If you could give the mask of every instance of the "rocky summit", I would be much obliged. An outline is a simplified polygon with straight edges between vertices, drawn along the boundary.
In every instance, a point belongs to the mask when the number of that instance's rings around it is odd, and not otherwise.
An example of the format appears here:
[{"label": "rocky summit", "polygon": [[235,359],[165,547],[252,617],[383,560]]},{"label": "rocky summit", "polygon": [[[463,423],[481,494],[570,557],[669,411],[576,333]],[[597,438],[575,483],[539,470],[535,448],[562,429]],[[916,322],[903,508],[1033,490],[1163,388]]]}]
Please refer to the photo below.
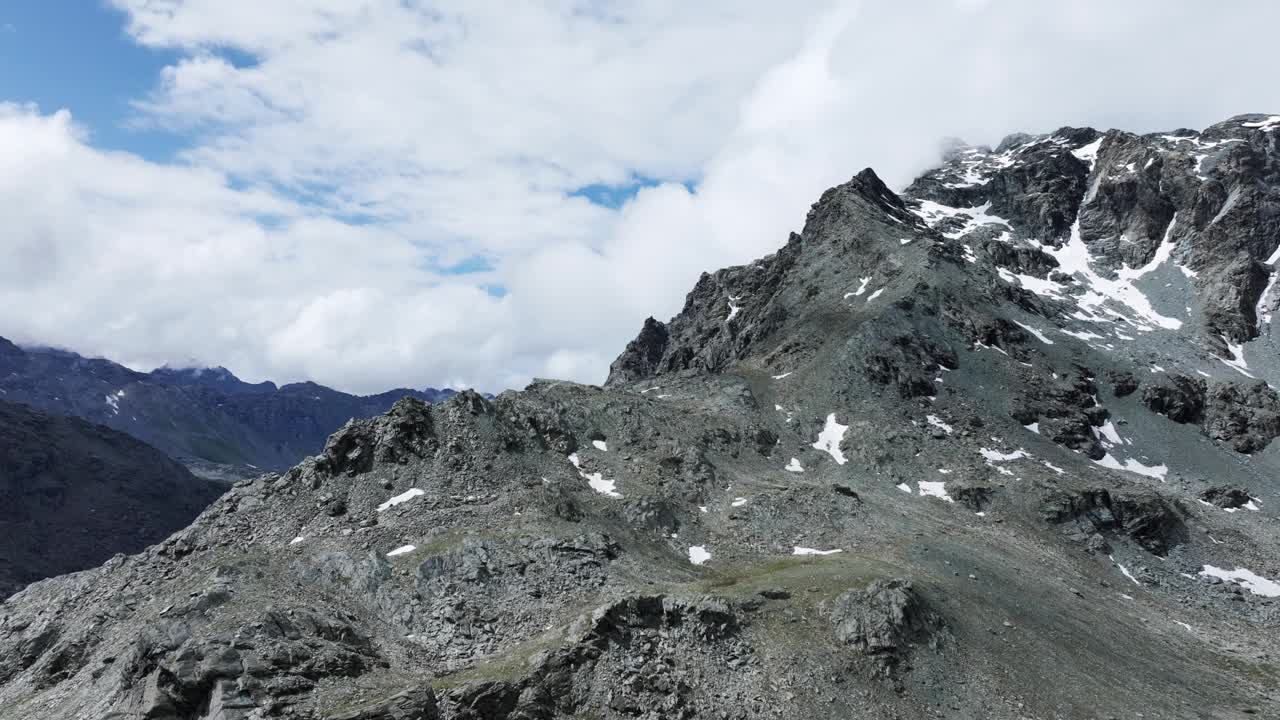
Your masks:
[{"label": "rocky summit", "polygon": [[869,169],[819,198],[803,226],[772,256],[702,276],[671,322],[648,321],[614,363],[603,388],[544,380],[491,399],[466,391],[434,406],[406,398],[381,417],[347,423],[318,454],[285,472],[241,481],[185,529],[139,554],[25,588],[0,608],[0,718],[256,719],[847,718],[1235,718],[1280,716],[1280,553],[1277,368],[1271,328],[1280,245],[1280,116],[1244,115],[1207,128],[1145,135],[1077,128],[1009,137],[995,148],[953,146],[939,167],[895,193]]}]

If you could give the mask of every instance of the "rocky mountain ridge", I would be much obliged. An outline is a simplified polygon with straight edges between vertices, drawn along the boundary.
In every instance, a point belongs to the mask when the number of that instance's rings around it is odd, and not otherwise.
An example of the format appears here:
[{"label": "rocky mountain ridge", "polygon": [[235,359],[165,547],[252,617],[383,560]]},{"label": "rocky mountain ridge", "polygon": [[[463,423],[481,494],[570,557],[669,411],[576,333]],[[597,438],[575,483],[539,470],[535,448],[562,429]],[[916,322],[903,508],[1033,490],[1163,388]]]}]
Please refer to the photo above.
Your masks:
[{"label": "rocky mountain ridge", "polygon": [[451,396],[455,391],[398,389],[370,396],[353,396],[309,381],[278,386],[272,382],[246,383],[224,368],[161,368],[148,373],[137,372],[105,359],[91,359],[63,350],[19,347],[0,337],[0,399],[25,403],[52,413],[77,416],[128,433],[201,471],[203,467],[241,477],[265,470],[287,468],[322,447],[327,436],[351,418],[382,414],[397,400],[410,395],[432,403]]},{"label": "rocky mountain ridge", "polygon": [[29,587],[0,606],[0,718],[171,718],[177,720],[463,718],[1248,718],[1280,713],[1278,467],[1274,355],[1266,312],[1271,258],[1280,244],[1268,215],[1280,117],[1245,115],[1175,141],[1081,128],[1008,139],[995,149],[961,148],[899,195],[868,170],[824,194],[778,253],[702,276],[670,323],[650,319],[614,363],[604,388],[548,380],[490,399],[467,391],[434,406],[405,398],[383,416],[350,422],[296,468],[241,481],[186,529],[140,554]]}]

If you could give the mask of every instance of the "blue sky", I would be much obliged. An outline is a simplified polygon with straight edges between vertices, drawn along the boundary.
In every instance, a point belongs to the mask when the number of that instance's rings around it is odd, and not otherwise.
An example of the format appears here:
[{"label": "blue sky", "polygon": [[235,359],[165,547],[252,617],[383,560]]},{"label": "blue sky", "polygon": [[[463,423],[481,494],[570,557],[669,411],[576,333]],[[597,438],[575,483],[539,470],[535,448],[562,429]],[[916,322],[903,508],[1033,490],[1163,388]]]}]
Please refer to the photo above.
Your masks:
[{"label": "blue sky", "polygon": [[[176,152],[189,145],[188,137],[149,126],[133,108],[132,103],[149,95],[163,68],[181,59],[181,52],[141,46],[127,35],[125,14],[98,0],[29,0],[9,3],[0,10],[0,101],[35,103],[44,114],[66,107],[79,124],[90,129],[92,145],[101,149],[127,151],[157,162],[171,161]],[[618,209],[643,188],[659,185],[659,180],[642,176],[620,185],[591,184],[569,193],[572,197],[582,197],[605,208]],[[244,56],[223,47],[216,53],[239,67],[245,64]],[[478,271],[474,263],[460,263],[455,272],[465,273]],[[354,217],[343,219],[361,223],[361,218]]]},{"label": "blue sky", "polygon": [[62,108],[70,109],[78,122],[91,129],[93,145],[105,149],[126,150],[154,160],[169,159],[183,144],[182,138],[169,133],[145,129],[130,121],[137,119],[129,103],[149,93],[163,67],[177,60],[179,53],[145,48],[133,43],[125,32],[126,16],[96,0],[28,0],[5,3],[0,9],[0,100],[36,104],[46,113]]}]

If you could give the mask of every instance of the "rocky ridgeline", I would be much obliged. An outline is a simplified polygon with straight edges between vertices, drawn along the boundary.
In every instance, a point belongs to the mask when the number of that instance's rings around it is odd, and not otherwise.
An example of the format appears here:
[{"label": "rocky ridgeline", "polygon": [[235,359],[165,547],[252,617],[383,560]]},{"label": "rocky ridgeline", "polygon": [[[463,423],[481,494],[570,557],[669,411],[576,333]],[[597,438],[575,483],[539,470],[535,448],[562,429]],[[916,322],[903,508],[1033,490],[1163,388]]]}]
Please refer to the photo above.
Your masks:
[{"label": "rocky ridgeline", "polygon": [[48,349],[21,348],[0,337],[0,399],[24,403],[49,413],[79,417],[131,435],[178,459],[202,476],[235,479],[290,467],[322,445],[329,434],[351,418],[372,416],[387,411],[396,400],[408,396],[432,402],[451,396],[453,390],[394,390],[372,396],[355,396],[310,382],[283,385],[244,382],[224,368],[173,369],[164,367],[148,373],[136,372],[109,360],[85,358],[72,352]]},{"label": "rocky ridgeline", "polygon": [[650,319],[615,362],[603,389],[547,380],[489,399],[468,391],[435,405],[404,399],[383,416],[349,422],[315,455],[287,471],[241,481],[186,529],[139,554],[28,587],[0,608],[0,716],[246,720],[250,718],[1010,718],[1234,718],[1277,714],[1280,670],[1274,657],[1280,593],[1275,404],[1266,312],[1245,318],[1244,306],[1268,308],[1269,257],[1280,243],[1268,224],[1275,120],[1245,115],[1199,133],[1140,136],[1084,129],[1009,138],[994,149],[961,147],[900,195],[867,170],[819,198],[801,231],[769,258],[703,276],[670,323]]}]

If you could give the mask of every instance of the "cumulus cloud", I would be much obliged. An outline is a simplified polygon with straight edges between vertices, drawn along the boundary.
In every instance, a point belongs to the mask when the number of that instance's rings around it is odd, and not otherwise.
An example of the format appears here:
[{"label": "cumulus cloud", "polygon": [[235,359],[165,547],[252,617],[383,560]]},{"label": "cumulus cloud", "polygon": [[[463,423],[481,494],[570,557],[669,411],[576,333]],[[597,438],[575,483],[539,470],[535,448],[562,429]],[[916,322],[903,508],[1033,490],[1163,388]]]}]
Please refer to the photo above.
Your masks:
[{"label": "cumulus cloud", "polygon": [[[1242,3],[1232,15],[1167,3],[940,1],[908,11],[896,3],[705,2],[578,0],[514,3],[311,0],[264,4],[245,0],[115,0],[136,43],[181,51],[147,97],[136,98],[134,123],[189,138],[190,148],[168,164],[98,149],[71,111],[0,104],[0,208],[6,219],[0,275],[0,333],[22,342],[55,344],[145,367],[166,363],[223,364],[249,379],[311,379],[358,392],[410,385],[473,385],[497,391],[545,375],[596,382],[645,316],[670,317],[700,272],[762,256],[782,244],[820,192],[870,165],[897,186],[933,161],[942,136],[994,143],[1006,132],[1086,124],[1144,131],[1210,124],[1235,113],[1280,109],[1267,36],[1280,8],[1269,2]],[[626,186],[647,185],[619,209],[593,204],[577,190],[592,185]],[[473,258],[480,272],[453,275],[443,269]]]}]

